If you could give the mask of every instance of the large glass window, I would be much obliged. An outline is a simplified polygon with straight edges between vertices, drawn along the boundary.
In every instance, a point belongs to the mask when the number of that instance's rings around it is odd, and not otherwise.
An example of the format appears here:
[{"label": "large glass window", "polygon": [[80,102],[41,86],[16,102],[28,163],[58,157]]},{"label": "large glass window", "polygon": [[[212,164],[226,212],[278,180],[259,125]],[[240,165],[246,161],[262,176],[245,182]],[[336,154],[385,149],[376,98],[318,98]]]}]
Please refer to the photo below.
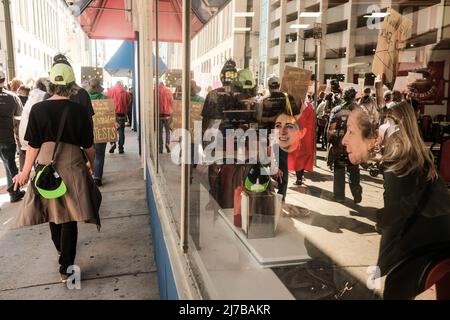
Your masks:
[{"label": "large glass window", "polygon": [[[206,298],[285,299],[378,299],[395,293],[395,288],[404,288],[408,284],[386,282],[386,272],[394,270],[383,262],[397,263],[409,258],[415,244],[429,246],[424,226],[430,223],[430,238],[437,225],[425,219],[423,224],[392,222],[406,234],[413,224],[420,236],[406,240],[390,238],[380,219],[390,205],[405,209],[405,215],[416,215],[411,200],[425,191],[404,181],[402,174],[386,175],[387,165],[378,161],[387,147],[373,140],[371,146],[360,143],[353,147],[342,140],[356,120],[354,110],[359,108],[369,116],[374,133],[404,102],[413,112],[412,126],[426,151],[421,154],[430,161],[433,154],[433,167],[417,166],[420,178],[430,170],[443,174],[447,165],[443,147],[449,137],[450,53],[450,9],[448,1],[359,1],[311,0],[307,1],[232,0],[228,1],[204,1],[212,14],[191,34],[190,92],[182,92],[182,43],[173,44],[175,54],[159,54],[168,58],[162,62],[155,89],[159,104],[154,113],[160,116],[155,123],[159,136],[158,144],[160,176],[171,218],[176,222],[180,236],[185,222],[189,234],[186,248],[202,292]],[[189,120],[183,128],[183,99],[186,94],[189,101]],[[188,195],[189,215],[181,212],[183,195]],[[188,183],[183,185],[182,166],[186,166]],[[403,125],[397,121],[392,130],[400,132]],[[417,210],[434,210],[420,202]],[[189,164],[180,162],[186,153]],[[385,254],[390,247],[393,255]]]}]

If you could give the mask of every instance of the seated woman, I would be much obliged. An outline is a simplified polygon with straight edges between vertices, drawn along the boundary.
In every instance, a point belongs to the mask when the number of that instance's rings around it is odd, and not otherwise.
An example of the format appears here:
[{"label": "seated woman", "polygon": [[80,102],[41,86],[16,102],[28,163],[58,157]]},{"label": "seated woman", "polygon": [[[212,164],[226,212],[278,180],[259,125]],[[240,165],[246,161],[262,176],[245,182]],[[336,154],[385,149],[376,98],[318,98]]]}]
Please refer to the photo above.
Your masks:
[{"label": "seated woman", "polygon": [[377,226],[381,236],[378,264],[382,276],[387,275],[383,296],[387,299],[412,299],[425,289],[419,285],[426,266],[437,257],[449,255],[450,241],[450,198],[448,190],[439,176],[434,165],[432,156],[422,140],[413,109],[407,102],[401,102],[388,111],[382,137],[378,137],[377,120],[361,108],[352,111],[347,124],[347,132],[343,140],[352,163],[357,165],[370,159],[377,147],[381,150],[381,163],[384,173],[384,208],[377,211]]}]

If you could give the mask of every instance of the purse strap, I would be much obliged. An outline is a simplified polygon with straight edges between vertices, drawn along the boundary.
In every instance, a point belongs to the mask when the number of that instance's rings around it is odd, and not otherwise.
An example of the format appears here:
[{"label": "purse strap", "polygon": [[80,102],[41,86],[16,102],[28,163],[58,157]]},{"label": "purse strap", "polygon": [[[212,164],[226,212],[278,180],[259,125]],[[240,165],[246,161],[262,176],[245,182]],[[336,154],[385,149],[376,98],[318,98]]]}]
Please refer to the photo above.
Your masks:
[{"label": "purse strap", "polygon": [[51,163],[53,164],[55,160],[56,152],[61,139],[62,135],[64,129],[68,114],[69,110],[69,106],[66,105],[64,108],[63,114],[61,120],[58,130],[55,147],[53,152],[52,159]]}]

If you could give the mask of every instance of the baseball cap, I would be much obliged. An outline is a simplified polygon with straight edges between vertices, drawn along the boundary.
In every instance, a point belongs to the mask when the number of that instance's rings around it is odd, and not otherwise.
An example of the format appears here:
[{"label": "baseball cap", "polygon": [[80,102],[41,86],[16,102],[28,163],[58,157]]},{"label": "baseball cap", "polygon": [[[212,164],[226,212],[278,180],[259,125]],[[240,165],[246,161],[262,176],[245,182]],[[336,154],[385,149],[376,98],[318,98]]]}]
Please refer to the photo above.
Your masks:
[{"label": "baseball cap", "polygon": [[238,79],[237,79],[239,83],[242,87],[244,89],[253,89],[255,86],[255,81],[253,75],[253,73],[249,70],[247,69],[243,69],[238,72]]},{"label": "baseball cap", "polygon": [[261,165],[254,165],[250,170],[245,180],[245,188],[249,191],[259,193],[266,191],[268,189],[270,181],[270,173],[268,168]]},{"label": "baseball cap", "polygon": [[280,86],[280,80],[277,76],[273,75],[268,79],[268,83],[269,87],[275,87]]},{"label": "baseball cap", "polygon": [[2,69],[0,69],[0,79],[5,79],[6,78],[6,74],[4,70]]},{"label": "baseball cap", "polygon": [[59,85],[67,85],[76,81],[75,75],[73,70],[72,67],[64,63],[56,63],[52,68],[50,72],[50,81],[52,84]]}]

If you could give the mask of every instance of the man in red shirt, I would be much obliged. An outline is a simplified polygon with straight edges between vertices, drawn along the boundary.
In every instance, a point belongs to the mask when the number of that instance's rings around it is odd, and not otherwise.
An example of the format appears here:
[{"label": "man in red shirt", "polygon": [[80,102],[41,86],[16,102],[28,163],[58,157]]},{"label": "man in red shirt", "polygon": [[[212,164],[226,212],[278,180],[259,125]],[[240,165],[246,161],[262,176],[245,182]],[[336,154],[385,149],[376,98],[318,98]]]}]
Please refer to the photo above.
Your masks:
[{"label": "man in red shirt", "polygon": [[165,87],[163,83],[159,83],[159,102],[160,124],[159,147],[159,152],[163,153],[164,142],[163,141],[163,127],[165,131],[165,146],[169,154],[170,152],[170,119],[173,112],[173,99],[172,92],[166,87]]},{"label": "man in red shirt", "polygon": [[[131,100],[129,93],[125,89],[123,84],[120,80],[115,86],[108,91],[108,98],[113,100],[115,105],[116,119],[118,124],[119,142],[119,154],[124,154],[125,132],[125,124],[127,119],[127,115]],[[117,144],[113,143],[109,151],[110,153],[114,153]]]}]

